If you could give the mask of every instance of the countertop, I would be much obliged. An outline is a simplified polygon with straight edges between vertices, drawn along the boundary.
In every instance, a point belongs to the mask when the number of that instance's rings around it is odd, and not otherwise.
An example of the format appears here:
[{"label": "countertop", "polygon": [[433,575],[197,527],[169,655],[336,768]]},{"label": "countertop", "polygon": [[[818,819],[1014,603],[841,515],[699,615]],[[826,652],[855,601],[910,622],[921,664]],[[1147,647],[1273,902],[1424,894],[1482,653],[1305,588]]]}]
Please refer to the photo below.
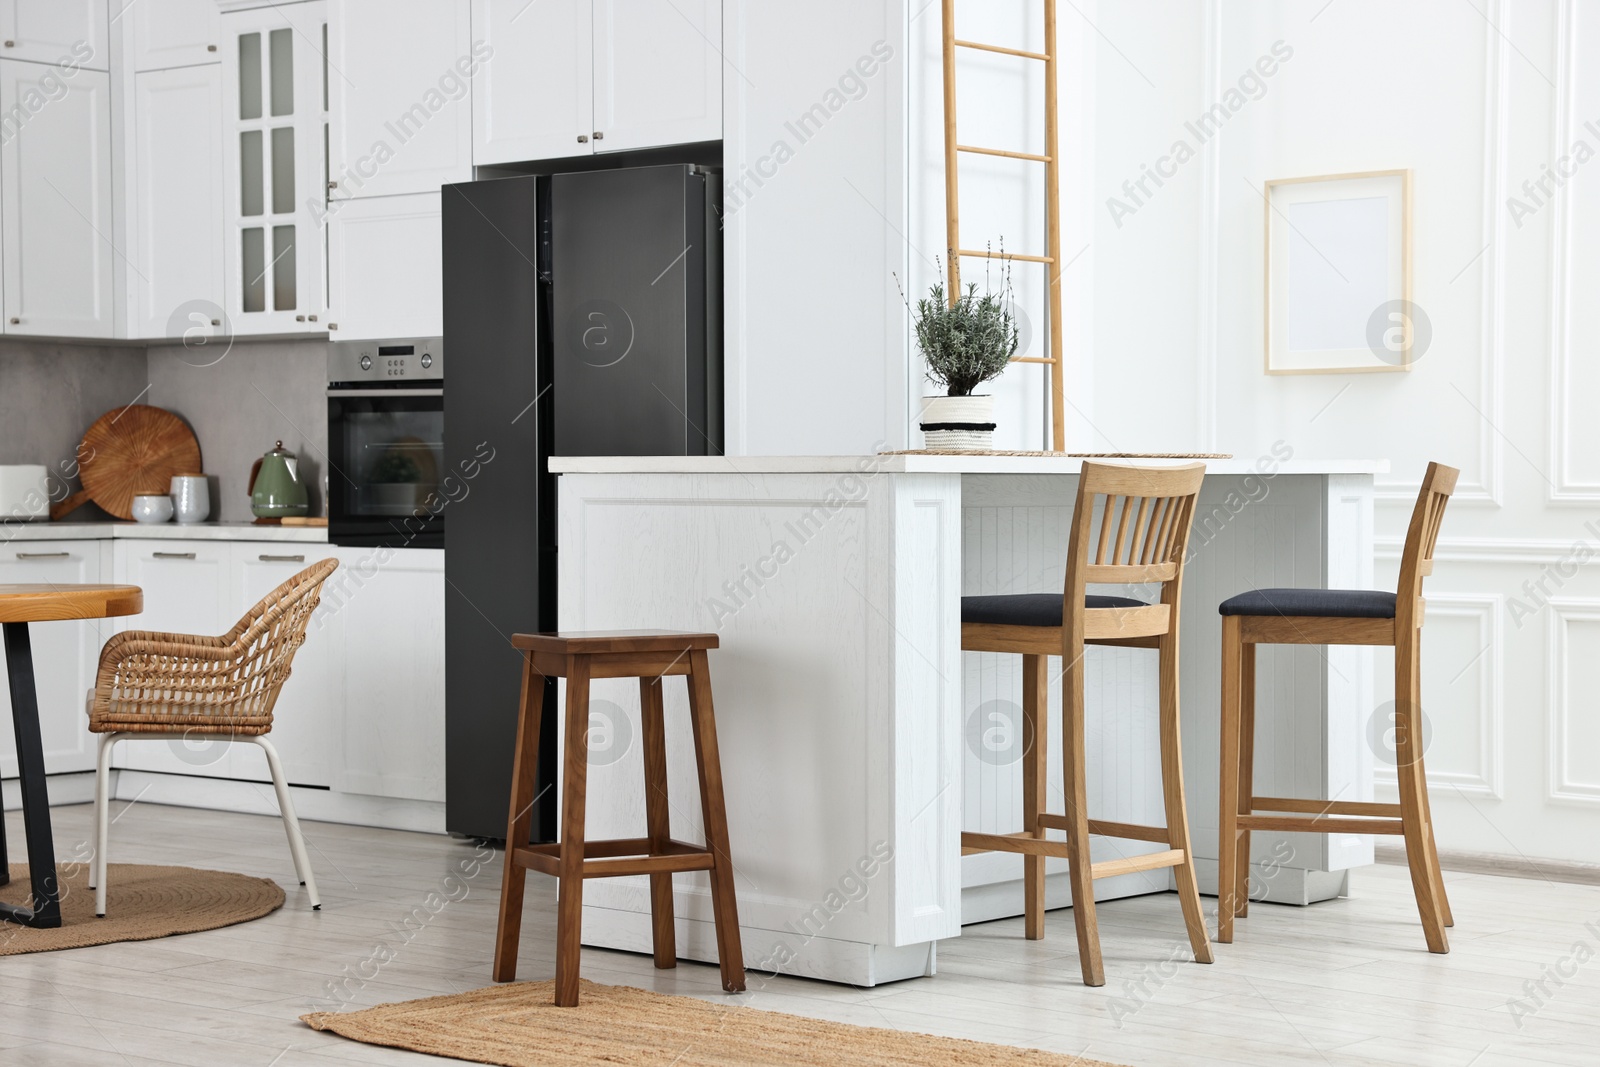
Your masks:
[{"label": "countertop", "polygon": [[[551,473],[681,473],[712,474],[866,473],[1051,474],[1078,474],[1085,456],[1072,455],[966,455],[897,453],[866,456],[793,456],[551,457],[548,462]],[[1295,475],[1365,475],[1386,473],[1391,469],[1388,460],[1360,459],[1325,460],[1313,459],[1281,459],[1268,455],[1204,460],[1209,473],[1224,475],[1267,473]],[[1170,458],[1104,458],[1107,463],[1146,466],[1171,466],[1195,461]]]},{"label": "countertop", "polygon": [[34,521],[0,523],[0,543],[11,541],[97,540],[104,539],[153,539],[328,543],[328,527],[282,526],[259,526],[252,523],[226,523],[212,522],[184,525],[174,523],[144,524],[133,522],[63,522]]}]

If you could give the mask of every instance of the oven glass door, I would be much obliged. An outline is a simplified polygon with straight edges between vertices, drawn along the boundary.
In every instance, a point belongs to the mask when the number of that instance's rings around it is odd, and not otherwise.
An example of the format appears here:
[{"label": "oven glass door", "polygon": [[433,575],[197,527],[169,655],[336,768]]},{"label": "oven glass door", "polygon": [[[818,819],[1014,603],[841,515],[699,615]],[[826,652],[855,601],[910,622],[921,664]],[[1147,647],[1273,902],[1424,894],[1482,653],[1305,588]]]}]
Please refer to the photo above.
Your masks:
[{"label": "oven glass door", "polygon": [[444,505],[443,390],[330,389],[328,394],[330,463],[328,477],[330,540],[337,544],[401,547],[442,547]]}]

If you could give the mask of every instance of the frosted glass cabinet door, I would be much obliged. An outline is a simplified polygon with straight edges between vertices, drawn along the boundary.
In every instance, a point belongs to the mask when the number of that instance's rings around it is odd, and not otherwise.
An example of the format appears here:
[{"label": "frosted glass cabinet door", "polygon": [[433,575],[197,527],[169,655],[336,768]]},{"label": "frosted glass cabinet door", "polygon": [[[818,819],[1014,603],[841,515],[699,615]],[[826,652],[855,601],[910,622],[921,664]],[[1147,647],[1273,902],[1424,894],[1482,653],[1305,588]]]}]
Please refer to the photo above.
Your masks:
[{"label": "frosted glass cabinet door", "polygon": [[[133,252],[138,268],[130,280],[133,299],[129,317],[132,336],[140,338],[183,338],[193,351],[222,335],[224,215],[221,153],[222,147],[221,68],[213,65],[143,72],[134,76],[135,126],[131,139],[134,159]],[[205,358],[197,351],[191,362]]]},{"label": "frosted glass cabinet door", "polygon": [[325,297],[323,220],[326,208],[327,81],[325,4],[321,0],[225,13],[222,74],[226,309],[234,333],[248,335],[321,331]]},{"label": "frosted glass cabinet door", "polygon": [[721,139],[722,130],[721,0],[594,0],[594,125],[597,153]]},{"label": "frosted glass cabinet door", "polygon": [[101,338],[113,335],[113,260],[110,179],[110,78],[106,73],[84,69],[65,79],[53,65],[0,60],[0,113],[5,114],[7,139],[0,146],[0,217],[3,221],[4,329],[7,334]]},{"label": "frosted glass cabinet door", "polygon": [[472,55],[469,0],[329,0],[329,61],[338,74],[330,79],[330,199],[416,193],[436,193],[441,185],[471,180],[472,122],[469,75],[482,60]]},{"label": "frosted glass cabinet door", "polygon": [[487,57],[473,77],[473,162],[478,165],[588,155],[594,151],[592,116],[592,0],[472,0],[472,40],[488,47]]},{"label": "frosted glass cabinet door", "polygon": [[[35,623],[29,626],[46,770],[50,774],[87,771],[93,769],[95,743],[87,728],[84,697],[94,682],[100,648],[114,630],[114,619]],[[14,541],[0,549],[0,583],[95,583],[111,580],[102,574],[102,542],[93,540]],[[11,778],[18,774],[8,686],[0,685],[0,776]]]},{"label": "frosted glass cabinet door", "polygon": [[0,0],[0,58],[57,64],[70,57],[78,67],[103,71],[109,70],[108,6],[106,0]]},{"label": "frosted glass cabinet door", "polygon": [[113,7],[122,6],[121,22],[131,30],[135,71],[144,71],[196,65],[220,63],[222,59],[220,14],[216,0],[112,0]]}]

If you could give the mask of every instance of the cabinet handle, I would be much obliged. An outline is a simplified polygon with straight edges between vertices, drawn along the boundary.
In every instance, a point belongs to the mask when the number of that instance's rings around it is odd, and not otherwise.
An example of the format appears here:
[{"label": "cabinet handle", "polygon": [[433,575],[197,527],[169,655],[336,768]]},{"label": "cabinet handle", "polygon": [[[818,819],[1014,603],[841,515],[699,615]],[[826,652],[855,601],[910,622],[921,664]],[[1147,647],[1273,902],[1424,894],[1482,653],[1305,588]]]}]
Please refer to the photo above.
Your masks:
[{"label": "cabinet handle", "polygon": [[217,52],[217,45],[211,44],[207,46],[207,52]]},{"label": "cabinet handle", "polygon": [[13,325],[17,325],[21,323],[20,318],[16,317],[11,317],[9,320],[9,324]]},{"label": "cabinet handle", "polygon": [[11,48],[15,47],[15,40],[4,40],[4,48]]},{"label": "cabinet handle", "polygon": [[603,139],[604,135],[602,131],[593,131],[593,138],[597,141]]},{"label": "cabinet handle", "polygon": [[18,560],[41,559],[61,559],[70,558],[70,553],[66,551],[45,553],[41,552],[19,552],[15,553]]},{"label": "cabinet handle", "polygon": [[296,322],[302,322],[306,321],[306,316],[302,314],[296,316]]},{"label": "cabinet handle", "polygon": [[577,135],[577,143],[588,143],[589,139],[587,135]]},{"label": "cabinet handle", "polygon": [[312,314],[308,316],[307,315],[308,321],[314,322],[318,321],[318,317],[316,314]]},{"label": "cabinet handle", "polygon": [[210,324],[213,326],[221,326],[221,319],[212,319]]},{"label": "cabinet handle", "polygon": [[283,555],[261,554],[257,558],[262,562],[284,562],[303,563],[306,557],[302,554],[294,555]]},{"label": "cabinet handle", "polygon": [[330,322],[327,326],[328,330],[333,331],[338,329],[337,323]]},{"label": "cabinet handle", "polygon": [[338,188],[338,184],[337,180],[329,180],[327,183],[327,187],[330,191]]},{"label": "cabinet handle", "polygon": [[159,559],[196,560],[196,553],[192,552],[183,553],[167,552],[153,552],[153,558]]}]

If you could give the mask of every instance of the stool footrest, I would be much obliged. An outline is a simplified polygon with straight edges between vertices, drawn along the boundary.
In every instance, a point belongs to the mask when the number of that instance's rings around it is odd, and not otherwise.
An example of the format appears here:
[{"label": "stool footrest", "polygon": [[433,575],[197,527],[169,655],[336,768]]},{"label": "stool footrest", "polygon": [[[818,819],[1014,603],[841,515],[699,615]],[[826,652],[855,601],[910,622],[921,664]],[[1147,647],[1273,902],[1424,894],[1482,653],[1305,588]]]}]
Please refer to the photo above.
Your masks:
[{"label": "stool footrest", "polygon": [[1384,803],[1345,801],[1329,801],[1295,798],[1263,797],[1252,797],[1250,803],[1251,813],[1264,812],[1303,813],[1315,815],[1340,815],[1394,818],[1402,817],[1399,803]]},{"label": "stool footrest", "polygon": [[[649,838],[584,841],[583,878],[589,878],[668,873],[713,869],[716,865],[715,856],[706,848],[673,839],[653,850]],[[518,866],[556,877],[560,869],[560,844],[551,843],[515,848],[512,859]]]},{"label": "stool footrest", "polygon": [[1144,855],[1098,862],[1091,865],[1091,879],[1099,879],[1181,865],[1187,860],[1186,852],[1177,848]]},{"label": "stool footrest", "polygon": [[1300,816],[1242,815],[1237,816],[1236,825],[1239,830],[1267,830],[1271,831],[1393,835],[1404,835],[1403,821],[1398,818],[1371,818],[1304,815]]}]

